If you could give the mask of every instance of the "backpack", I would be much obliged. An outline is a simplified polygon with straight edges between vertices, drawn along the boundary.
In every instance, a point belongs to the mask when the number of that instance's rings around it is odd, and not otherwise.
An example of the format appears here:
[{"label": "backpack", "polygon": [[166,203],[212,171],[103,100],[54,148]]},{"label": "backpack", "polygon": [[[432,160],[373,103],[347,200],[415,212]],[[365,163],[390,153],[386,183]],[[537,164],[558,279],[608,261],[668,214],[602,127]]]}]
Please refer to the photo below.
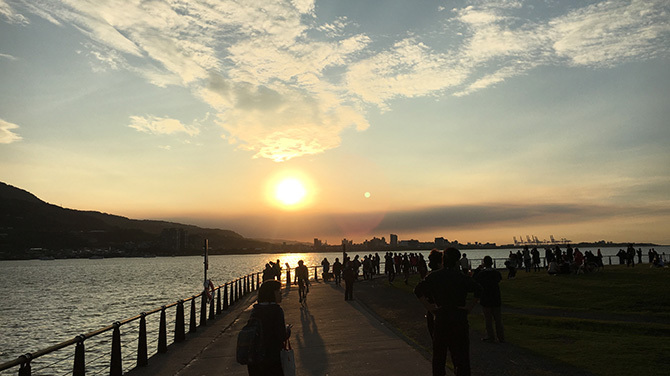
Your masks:
[{"label": "backpack", "polygon": [[238,335],[236,353],[237,362],[243,365],[254,364],[262,361],[264,356],[262,343],[263,339],[263,335],[262,322],[257,317],[251,317]]}]

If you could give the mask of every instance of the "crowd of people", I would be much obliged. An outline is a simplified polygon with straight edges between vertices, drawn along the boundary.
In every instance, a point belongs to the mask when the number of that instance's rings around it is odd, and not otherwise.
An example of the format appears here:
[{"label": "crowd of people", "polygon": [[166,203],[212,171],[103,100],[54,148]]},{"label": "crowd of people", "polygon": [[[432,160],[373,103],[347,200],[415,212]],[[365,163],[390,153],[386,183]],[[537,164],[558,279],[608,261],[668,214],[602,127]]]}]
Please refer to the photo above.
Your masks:
[{"label": "crowd of people", "polygon": [[[486,342],[505,342],[501,310],[502,301],[499,287],[502,277],[490,256],[485,256],[480,265],[473,269],[467,255],[454,248],[449,248],[443,252],[436,249],[431,251],[426,261],[421,253],[398,253],[388,252],[384,254],[384,272],[390,285],[401,274],[406,284],[411,274],[419,274],[421,279],[413,291],[426,309],[426,322],[433,344],[433,375],[444,375],[447,353],[451,354],[455,375],[470,375],[468,314],[476,304],[481,305],[485,323],[486,335],[482,340]],[[586,272],[591,268],[604,268],[603,255],[599,249],[594,253],[589,250],[582,252],[579,248],[568,245],[564,250],[559,246],[544,249],[544,266],[538,248],[525,247],[515,252],[510,251],[505,263],[508,279],[516,277],[516,270],[522,268],[527,272],[547,271],[550,275]],[[344,300],[352,300],[354,283],[361,278],[367,280],[381,274],[381,258],[378,253],[350,258],[345,251],[341,263],[339,257],[332,263],[325,257],[321,263],[323,280],[340,286],[343,279],[345,284]],[[276,341],[270,350],[275,355],[281,348],[281,342],[287,340],[291,330],[279,329],[284,328],[283,311],[277,308],[281,298],[276,292],[281,280],[282,268],[278,260],[268,262],[263,272],[264,283],[259,294],[259,301],[252,314],[261,317],[276,329]],[[300,303],[304,304],[309,287],[309,277],[307,268],[301,259],[295,271],[293,283],[298,284],[300,291]],[[635,249],[632,245],[617,254],[621,263],[631,267],[643,262],[641,249]],[[258,368],[249,367],[250,374],[273,374],[270,369],[276,370],[279,365],[277,357],[271,355],[267,363]],[[654,267],[665,267],[665,259],[652,248],[647,253],[649,266]],[[291,268],[287,263],[287,281],[291,282]],[[466,298],[471,293],[475,295],[473,299]]]}]

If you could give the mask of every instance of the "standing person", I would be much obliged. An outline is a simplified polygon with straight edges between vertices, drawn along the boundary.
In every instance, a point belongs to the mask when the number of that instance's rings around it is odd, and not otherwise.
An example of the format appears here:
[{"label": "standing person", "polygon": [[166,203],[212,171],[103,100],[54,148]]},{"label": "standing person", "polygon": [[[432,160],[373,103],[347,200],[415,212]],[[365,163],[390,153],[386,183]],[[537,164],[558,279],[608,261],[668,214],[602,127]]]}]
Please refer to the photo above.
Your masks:
[{"label": "standing person", "polygon": [[[460,252],[455,248],[450,247],[445,250],[443,257],[443,268],[431,273],[417,285],[414,291],[416,295],[425,307],[429,311],[435,316],[435,323],[433,341],[433,350],[432,367],[434,376],[444,376],[446,372],[446,358],[449,350],[454,366],[456,376],[467,376],[471,374],[469,348],[469,327],[467,315],[478,301],[481,293],[481,286],[470,277],[463,274],[459,269]],[[467,295],[472,291],[476,298],[466,305]]]},{"label": "standing person", "polygon": [[255,363],[248,364],[248,372],[250,376],[283,376],[283,372],[281,364],[280,355],[284,342],[290,337],[290,329],[286,329],[284,313],[280,305],[282,297],[281,294],[281,282],[274,280],[269,280],[264,282],[259,289],[258,296],[258,303],[254,305],[250,317],[259,319],[263,331],[262,354],[262,361]]},{"label": "standing person", "polygon": [[336,258],[334,263],[333,264],[333,273],[335,282],[337,286],[341,286],[341,281],[342,263],[340,263],[339,258]]},{"label": "standing person", "polygon": [[402,265],[405,285],[409,284],[408,283],[410,272],[411,264],[408,256],[406,252],[403,258]]},{"label": "standing person", "polygon": [[523,255],[523,259],[525,270],[526,272],[530,272],[531,268],[531,261],[532,259],[530,251],[528,247],[529,246],[524,246],[524,249],[522,255]]},{"label": "standing person", "polygon": [[[475,280],[481,285],[482,289],[480,304],[481,304],[485,320],[487,336],[481,340],[491,342],[495,341],[497,336],[498,341],[502,343],[505,341],[504,336],[504,332],[501,313],[501,296],[499,284],[502,279],[501,273],[492,267],[493,263],[491,256],[485,256],[483,260],[484,269],[475,275]],[[493,322],[495,322],[495,334],[493,328]]]},{"label": "standing person", "polygon": [[277,259],[277,262],[273,265],[274,277],[279,281],[281,281],[281,268],[280,261],[281,260]]},{"label": "standing person", "polygon": [[287,272],[286,276],[286,288],[289,289],[290,289],[291,283],[291,269],[289,263],[285,263],[285,264]]},{"label": "standing person", "polygon": [[299,291],[299,302],[304,305],[303,303],[306,299],[307,294],[309,291],[309,276],[307,267],[304,264],[303,260],[298,260],[298,266],[295,272],[298,283]]},{"label": "standing person", "polygon": [[323,277],[324,282],[328,282],[329,281],[330,263],[327,259],[328,258],[324,258],[321,263],[323,270],[322,279]]},{"label": "standing person", "polygon": [[532,263],[534,271],[536,272],[541,269],[540,268],[541,259],[540,258],[540,253],[537,248],[538,247],[534,247],[531,251]]},{"label": "standing person", "polygon": [[354,282],[356,278],[353,262],[351,261],[347,261],[343,273],[343,278],[345,282],[345,301],[349,300],[353,300],[353,288]]},{"label": "standing person", "polygon": [[262,274],[262,280],[265,281],[274,279],[274,271],[271,265],[272,262],[268,263],[266,263],[265,268]]},{"label": "standing person", "polygon": [[464,253],[463,252],[462,257],[460,260],[460,266],[461,270],[464,274],[469,275],[470,269],[470,262],[467,258],[466,254]]},{"label": "standing person", "polygon": [[[442,262],[443,256],[442,252],[437,249],[432,249],[428,257],[429,261],[428,266],[430,270],[429,274],[442,268]],[[426,315],[427,327],[432,340],[434,333],[434,317],[433,312],[427,311]],[[431,297],[427,297],[430,303],[435,303]]]},{"label": "standing person", "polygon": [[391,252],[388,252],[385,256],[385,272],[388,276],[389,285],[390,284],[392,284],[395,278],[395,273],[396,275],[393,256]]}]

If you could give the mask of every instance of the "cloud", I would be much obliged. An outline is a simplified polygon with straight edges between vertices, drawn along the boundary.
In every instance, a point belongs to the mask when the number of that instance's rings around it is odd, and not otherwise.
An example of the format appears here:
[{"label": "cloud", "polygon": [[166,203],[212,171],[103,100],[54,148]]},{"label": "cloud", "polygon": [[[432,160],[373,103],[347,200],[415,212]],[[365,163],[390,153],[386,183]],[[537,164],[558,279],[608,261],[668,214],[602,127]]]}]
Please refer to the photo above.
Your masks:
[{"label": "cloud", "polygon": [[13,61],[15,61],[19,59],[13,56],[8,54],[4,54],[0,53],[0,59],[7,59]]},{"label": "cloud", "polygon": [[156,135],[167,135],[175,133],[182,132],[192,136],[199,134],[199,129],[194,126],[189,126],[182,124],[179,120],[168,118],[163,118],[152,116],[130,116],[131,122],[128,126],[139,131]]},{"label": "cloud", "polygon": [[19,127],[18,125],[8,122],[4,120],[0,119],[0,144],[8,144],[20,141],[22,137],[12,131],[14,129],[18,129]]},{"label": "cloud", "polygon": [[554,19],[549,24],[553,42],[552,46],[558,57],[566,57],[572,65],[611,66],[633,58],[647,58],[659,53],[667,52],[668,45],[662,41],[670,32],[670,22],[669,5],[667,1],[634,0],[636,1],[610,1],[596,4],[571,12],[565,16]]},{"label": "cloud", "polygon": [[262,236],[273,236],[292,239],[311,239],[315,237],[336,239],[347,238],[369,238],[383,234],[435,233],[435,235],[467,231],[498,229],[509,227],[533,227],[542,226],[548,229],[594,222],[607,222],[613,219],[630,219],[640,216],[646,218],[670,217],[670,206],[624,205],[593,205],[577,203],[517,204],[491,203],[483,205],[461,205],[428,207],[397,211],[360,213],[356,214],[334,213],[309,214],[303,213],[278,213],[271,215],[249,215],[207,219],[179,218],[174,220],[195,223],[206,226],[233,229],[247,237]]},{"label": "cloud", "polygon": [[0,0],[0,14],[8,23],[15,24],[21,24],[26,25],[30,23],[30,22],[26,17],[21,14],[17,12],[4,0]]},{"label": "cloud", "polygon": [[[419,33],[411,30],[391,36],[365,33],[366,27],[349,21],[356,15],[336,14],[331,20],[317,13],[314,0],[253,1],[209,0],[178,2],[117,0],[112,2],[21,0],[11,6],[4,0],[0,0],[0,15],[14,23],[28,22],[16,9],[34,14],[58,25],[72,25],[90,40],[84,46],[98,71],[104,67],[129,71],[160,87],[183,86],[219,113],[216,118],[226,137],[239,148],[252,151],[254,156],[280,161],[320,153],[339,146],[341,133],[348,128],[367,129],[366,111],[372,106],[387,111],[393,99],[451,94],[463,96],[494,86],[539,66],[567,66],[610,67],[628,61],[667,55],[670,30],[670,6],[666,0],[603,1],[581,7],[561,2],[477,1],[461,8],[439,11],[440,22],[429,26],[433,33]],[[159,130],[143,123],[136,128],[155,133]]]}]

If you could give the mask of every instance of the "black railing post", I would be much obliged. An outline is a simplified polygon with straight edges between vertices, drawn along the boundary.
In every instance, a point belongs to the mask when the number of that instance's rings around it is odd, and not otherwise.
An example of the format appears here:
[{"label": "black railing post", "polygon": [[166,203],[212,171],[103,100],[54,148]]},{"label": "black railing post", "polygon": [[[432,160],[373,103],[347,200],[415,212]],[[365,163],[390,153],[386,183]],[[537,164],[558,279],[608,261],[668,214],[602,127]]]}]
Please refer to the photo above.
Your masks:
[{"label": "black railing post", "polygon": [[315,282],[318,282],[318,268],[316,265],[314,268],[314,278]]},{"label": "black railing post", "polygon": [[112,325],[114,326],[112,338],[112,345],[110,367],[110,376],[120,376],[123,374],[122,367],[121,344],[120,333],[120,322],[116,322]]},{"label": "black railing post", "polygon": [[207,325],[206,321],[207,317],[207,301],[206,303],[207,297],[205,291],[202,292],[201,299],[200,320],[200,326],[205,326]]},{"label": "black railing post", "polygon": [[239,278],[235,280],[235,295],[234,302],[237,302],[239,298]]},{"label": "black railing post", "polygon": [[19,376],[31,376],[31,364],[32,354],[28,353],[19,357],[24,358],[28,360],[26,362],[21,364],[19,370]]},{"label": "black railing post", "polygon": [[212,320],[215,318],[215,303],[213,297],[209,301],[209,319]]},{"label": "black railing post", "polygon": [[190,323],[189,332],[194,334],[197,330],[196,323],[196,317],[195,300],[196,296],[192,296],[191,304]]},{"label": "black railing post", "polygon": [[166,313],[166,307],[162,305],[161,310],[159,329],[158,348],[158,353],[167,353],[167,336]]},{"label": "black railing post", "polygon": [[260,277],[261,273],[257,273],[256,276],[256,283],[257,289],[260,288]]},{"label": "black railing post", "polygon": [[73,376],[85,376],[85,349],[84,342],[85,338],[84,334],[77,337],[78,341],[76,345],[75,352],[73,370]]},{"label": "black railing post", "polygon": [[137,351],[137,367],[143,367],[148,364],[147,347],[146,321],[146,313],[142,311],[139,326],[138,346]]},{"label": "black railing post", "polygon": [[245,275],[244,278],[244,290],[243,295],[246,295],[249,291],[249,279],[248,275]]},{"label": "black railing post", "polygon": [[219,287],[217,293],[217,306],[216,308],[217,314],[221,314],[222,305],[221,298],[221,287]]},{"label": "black railing post", "polygon": [[227,310],[229,305],[228,292],[228,288],[229,284],[227,283],[225,283],[223,288],[224,288],[223,307],[224,310]]},{"label": "black railing post", "polygon": [[185,334],[184,301],[179,299],[177,306],[176,313],[175,327],[174,338],[174,342],[181,342],[185,340]]}]

